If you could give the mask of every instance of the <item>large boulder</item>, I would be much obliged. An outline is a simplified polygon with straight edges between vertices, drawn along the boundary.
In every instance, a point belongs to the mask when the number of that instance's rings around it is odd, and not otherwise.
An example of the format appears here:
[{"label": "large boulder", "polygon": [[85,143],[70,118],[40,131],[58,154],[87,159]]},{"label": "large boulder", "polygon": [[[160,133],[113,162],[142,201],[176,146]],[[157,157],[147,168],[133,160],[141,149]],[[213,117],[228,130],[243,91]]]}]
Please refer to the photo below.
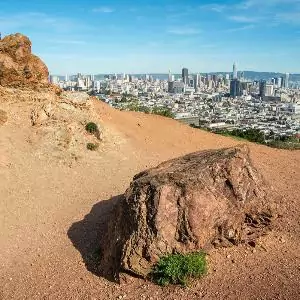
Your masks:
[{"label": "large boulder", "polygon": [[49,75],[47,66],[36,56],[31,53],[31,42],[27,37],[19,33],[15,34],[9,35],[0,40],[0,85],[11,87],[42,87],[48,85],[48,77]]},{"label": "large boulder", "polygon": [[201,249],[208,249],[212,247],[236,245],[240,243],[251,242],[269,230],[272,216],[271,207],[271,189],[251,163],[247,146],[241,146],[232,148],[199,152],[194,153],[162,163],[157,167],[143,172],[135,176],[122,201],[116,206],[114,218],[110,222],[106,240],[103,245],[100,265],[100,269],[106,273],[105,267],[109,266],[110,271],[116,272],[123,270],[144,277],[148,275],[153,265],[158,261],[159,257],[167,253],[178,252],[184,253]]}]

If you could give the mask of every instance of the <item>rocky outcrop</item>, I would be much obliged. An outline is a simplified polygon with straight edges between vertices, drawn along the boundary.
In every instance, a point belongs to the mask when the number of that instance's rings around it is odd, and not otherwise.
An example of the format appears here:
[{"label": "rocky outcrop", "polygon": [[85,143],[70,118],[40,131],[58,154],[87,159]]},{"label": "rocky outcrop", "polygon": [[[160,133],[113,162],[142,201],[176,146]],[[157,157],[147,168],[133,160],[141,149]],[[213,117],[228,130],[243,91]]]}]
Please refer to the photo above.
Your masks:
[{"label": "rocky outcrop", "polygon": [[123,270],[144,277],[148,274],[161,255],[174,252],[184,253],[214,246],[230,246],[248,242],[254,242],[257,237],[262,235],[270,229],[272,215],[271,208],[271,189],[251,163],[247,146],[233,148],[198,152],[165,162],[155,168],[143,172],[135,176],[123,199],[116,208],[115,217],[110,224],[107,238],[102,250],[100,269],[108,265],[113,266],[112,271]]},{"label": "rocky outcrop", "polygon": [[48,86],[48,75],[49,75],[47,67],[39,58],[31,53],[31,42],[27,37],[19,33],[7,36],[0,40],[0,85],[8,87],[30,87],[32,88]]}]

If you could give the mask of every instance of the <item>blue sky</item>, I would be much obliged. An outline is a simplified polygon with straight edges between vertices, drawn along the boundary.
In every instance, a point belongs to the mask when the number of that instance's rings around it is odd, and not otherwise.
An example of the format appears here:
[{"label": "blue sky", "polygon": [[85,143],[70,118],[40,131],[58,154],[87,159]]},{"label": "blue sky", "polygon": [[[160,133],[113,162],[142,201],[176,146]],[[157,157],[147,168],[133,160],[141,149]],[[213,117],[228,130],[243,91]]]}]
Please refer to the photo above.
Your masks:
[{"label": "blue sky", "polygon": [[33,44],[33,52],[41,57],[47,64],[51,73],[60,74],[83,72],[81,73],[167,73],[169,68],[175,73],[180,72],[182,67],[187,67],[192,72],[230,71],[235,60],[239,70],[271,71],[300,73],[300,0],[230,0],[226,1],[188,0],[154,0],[150,1],[140,0],[136,1],[122,0],[101,1],[55,0],[16,0],[12,1],[0,0],[0,30],[3,35],[20,32],[29,36]]}]

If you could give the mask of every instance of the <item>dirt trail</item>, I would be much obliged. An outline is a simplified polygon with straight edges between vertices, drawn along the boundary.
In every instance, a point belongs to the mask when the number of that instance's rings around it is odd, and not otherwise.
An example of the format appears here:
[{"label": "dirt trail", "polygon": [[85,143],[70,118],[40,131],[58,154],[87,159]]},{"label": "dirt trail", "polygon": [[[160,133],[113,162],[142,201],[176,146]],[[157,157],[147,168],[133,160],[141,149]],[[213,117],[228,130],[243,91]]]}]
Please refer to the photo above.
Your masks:
[{"label": "dirt trail", "polygon": [[203,299],[300,299],[300,207],[299,203],[300,179],[300,153],[273,149],[249,143],[254,164],[266,178],[282,195],[279,218],[272,233],[261,239],[260,245],[254,249],[247,246],[213,251],[210,256],[210,273],[205,279],[196,282],[188,289],[173,287],[163,289],[145,281],[125,276],[123,284],[117,285],[93,274],[93,260],[101,235],[105,229],[105,219],[113,217],[110,213],[117,196],[123,193],[130,182],[133,175],[164,160],[197,150],[224,147],[235,145],[238,141],[204,132],[165,118],[138,113],[117,111],[100,102],[93,102],[104,130],[104,140],[98,153],[83,151],[78,161],[72,163],[68,160],[54,160],[51,153],[43,154],[36,151],[36,145],[30,142],[32,135],[32,130],[28,117],[30,113],[29,104],[9,103],[0,103],[0,108],[8,112],[9,122],[0,128],[0,299]]}]

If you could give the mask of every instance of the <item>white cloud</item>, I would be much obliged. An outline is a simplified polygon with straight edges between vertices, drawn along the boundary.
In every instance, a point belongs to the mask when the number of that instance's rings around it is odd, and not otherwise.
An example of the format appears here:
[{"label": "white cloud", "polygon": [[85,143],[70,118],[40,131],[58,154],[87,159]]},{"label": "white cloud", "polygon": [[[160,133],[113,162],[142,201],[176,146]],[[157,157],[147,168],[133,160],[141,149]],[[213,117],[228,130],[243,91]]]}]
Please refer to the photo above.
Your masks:
[{"label": "white cloud", "polygon": [[254,7],[257,6],[261,7],[266,6],[286,5],[291,4],[295,4],[300,3],[300,0],[259,0],[245,0],[247,1],[243,1],[237,5],[236,4],[236,8],[241,9],[249,9]]},{"label": "white cloud", "polygon": [[233,15],[235,16],[230,16],[229,19],[236,22],[243,23],[255,23],[259,21],[258,18],[251,17],[240,15]]},{"label": "white cloud", "polygon": [[224,11],[224,10],[228,8],[227,7],[226,5],[222,5],[213,3],[211,4],[203,5],[198,8],[203,9],[209,10],[220,13]]},{"label": "white cloud", "polygon": [[178,28],[171,28],[167,30],[168,33],[176,35],[196,35],[202,32],[198,29],[197,28],[189,27],[180,27]]},{"label": "white cloud", "polygon": [[104,6],[101,7],[98,7],[93,9],[92,11],[98,13],[112,13],[116,10],[110,7]]},{"label": "white cloud", "polygon": [[64,32],[70,32],[80,28],[86,30],[91,29],[83,23],[77,22],[72,19],[59,17],[38,12],[23,12],[25,13],[20,13],[8,15],[8,14],[2,16],[0,12],[0,25],[2,32],[6,32],[9,33],[18,31],[25,32],[33,29],[46,30],[50,28],[55,31]]},{"label": "white cloud", "polygon": [[300,23],[300,12],[298,11],[299,12],[295,11],[297,12],[292,12],[282,13],[276,14],[274,20],[275,18],[275,21],[280,23],[284,22],[285,23],[289,23],[299,25]]},{"label": "white cloud", "polygon": [[241,31],[254,29],[256,27],[252,24],[251,24],[249,25],[248,25],[240,27],[228,29],[227,28],[226,32],[232,32]]}]

